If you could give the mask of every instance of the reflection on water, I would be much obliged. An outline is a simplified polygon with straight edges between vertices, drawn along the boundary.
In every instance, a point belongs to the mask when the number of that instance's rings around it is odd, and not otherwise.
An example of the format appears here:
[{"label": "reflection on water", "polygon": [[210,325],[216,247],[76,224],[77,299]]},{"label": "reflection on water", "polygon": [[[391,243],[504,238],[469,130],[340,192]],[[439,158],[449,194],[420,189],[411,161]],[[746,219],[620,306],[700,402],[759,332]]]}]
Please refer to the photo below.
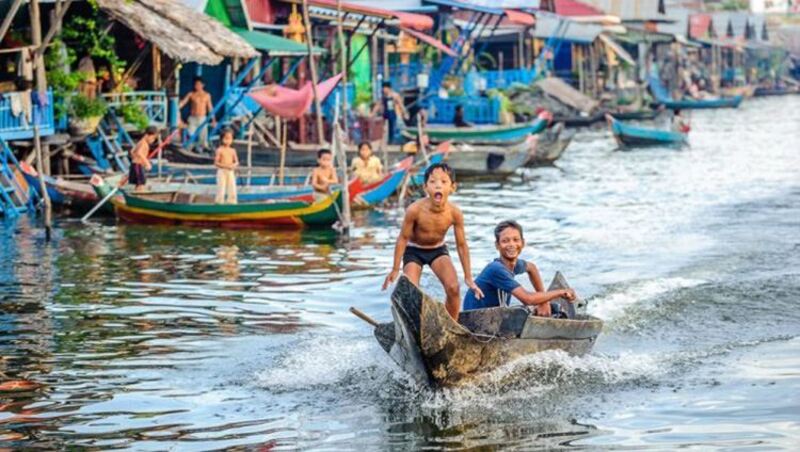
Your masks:
[{"label": "reflection on water", "polygon": [[[695,112],[691,150],[654,149],[621,153],[604,130],[581,131],[558,167],[537,169],[504,183],[460,184],[455,200],[464,209],[475,270],[495,256],[490,232],[498,219],[515,218],[523,223],[528,244],[523,257],[534,259],[547,276],[559,268],[589,301],[590,311],[606,320],[606,328],[591,356],[576,358],[557,352],[541,353],[495,370],[475,387],[435,392],[416,386],[379,348],[367,326],[346,311],[353,304],[377,319],[388,319],[387,295],[378,289],[390,265],[401,212],[391,208],[357,213],[353,237],[348,242],[327,231],[266,232],[124,225],[107,221],[89,226],[65,220],[58,225],[55,242],[47,246],[36,222],[25,218],[2,229],[0,273],[0,447],[67,447],[204,450],[240,446],[286,449],[549,448],[793,448],[798,442],[800,314],[794,304],[800,296],[800,164],[794,144],[800,139],[800,98],[749,101],[740,111]],[[426,274],[421,285],[441,296],[439,284]],[[778,120],[769,111],[785,112]]]}]

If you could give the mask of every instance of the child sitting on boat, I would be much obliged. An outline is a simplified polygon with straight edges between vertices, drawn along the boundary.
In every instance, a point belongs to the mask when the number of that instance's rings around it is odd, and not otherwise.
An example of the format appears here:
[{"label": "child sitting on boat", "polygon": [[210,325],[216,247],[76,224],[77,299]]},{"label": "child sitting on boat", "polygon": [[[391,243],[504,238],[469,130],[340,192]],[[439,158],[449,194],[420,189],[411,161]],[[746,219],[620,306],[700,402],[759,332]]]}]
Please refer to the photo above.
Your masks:
[{"label": "child sitting on boat", "polygon": [[371,146],[369,142],[362,142],[359,146],[359,156],[353,159],[351,166],[353,173],[365,184],[371,184],[382,180],[384,176],[382,163],[373,153]]},{"label": "child sitting on boat", "polygon": [[329,194],[331,185],[339,183],[337,174],[333,166],[333,157],[331,151],[328,149],[320,149],[317,154],[317,158],[318,166],[313,171],[311,177],[311,184],[315,192],[321,194]]},{"label": "child sitting on boat", "polygon": [[393,268],[383,283],[383,291],[398,277],[402,258],[403,272],[414,284],[419,285],[421,273],[425,265],[429,265],[444,287],[446,295],[445,307],[450,315],[457,321],[461,305],[458,277],[445,243],[445,237],[448,230],[453,226],[458,254],[462,265],[466,284],[474,292],[474,296],[479,299],[483,296],[481,289],[475,284],[471,273],[469,252],[465,236],[463,214],[459,208],[447,200],[455,189],[454,172],[447,164],[439,163],[428,166],[424,176],[424,189],[428,196],[413,203],[406,211],[401,230],[396,242],[394,254]]},{"label": "child sitting on boat", "polygon": [[[536,315],[549,317],[559,315],[559,304],[550,302],[559,298],[564,298],[572,302],[576,297],[574,290],[568,289],[545,291],[542,279],[535,264],[519,258],[521,252],[525,244],[522,227],[515,221],[509,220],[500,223],[495,227],[494,234],[496,240],[495,244],[500,256],[485,267],[477,277],[476,282],[481,291],[480,293],[471,290],[467,292],[463,304],[464,310],[478,309],[502,306],[509,306],[511,294],[526,306],[534,306]],[[513,278],[526,272],[534,288],[533,292],[527,290]]]},{"label": "child sitting on boat", "polygon": [[151,164],[149,158],[150,147],[158,139],[158,129],[154,126],[150,126],[146,128],[144,136],[140,139],[130,152],[130,165],[129,170],[128,183],[135,186],[135,191],[139,192],[144,190],[146,183],[146,172],[151,169]]},{"label": "child sitting on boat", "polygon": [[220,138],[221,145],[217,148],[214,163],[217,168],[217,189],[215,202],[219,204],[226,203],[237,204],[236,178],[235,171],[239,164],[237,152],[232,146],[233,140],[233,131],[230,129],[224,129]]}]

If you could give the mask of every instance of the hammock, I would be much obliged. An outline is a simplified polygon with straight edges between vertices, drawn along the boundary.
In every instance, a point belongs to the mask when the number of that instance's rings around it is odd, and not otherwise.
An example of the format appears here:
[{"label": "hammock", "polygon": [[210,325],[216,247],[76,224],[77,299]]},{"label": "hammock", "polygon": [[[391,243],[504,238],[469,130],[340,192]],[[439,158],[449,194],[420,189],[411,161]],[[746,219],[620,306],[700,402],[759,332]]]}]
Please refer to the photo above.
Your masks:
[{"label": "hammock", "polygon": [[[275,86],[265,87],[253,92],[249,93],[250,97],[271,114],[285,118],[296,119],[302,117],[309,109],[313,101],[314,95],[311,82],[307,82],[301,89],[297,90],[280,86]],[[321,103],[334,89],[343,75],[341,73],[322,82],[317,85],[317,92]]]}]

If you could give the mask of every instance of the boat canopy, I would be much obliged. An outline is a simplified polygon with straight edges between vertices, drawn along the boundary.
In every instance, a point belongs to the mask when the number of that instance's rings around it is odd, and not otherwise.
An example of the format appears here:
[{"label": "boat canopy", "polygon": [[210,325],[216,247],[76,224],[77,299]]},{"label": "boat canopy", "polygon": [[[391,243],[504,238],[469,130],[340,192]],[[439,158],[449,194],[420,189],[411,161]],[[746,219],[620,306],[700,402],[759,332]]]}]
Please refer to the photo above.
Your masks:
[{"label": "boat canopy", "polygon": [[[249,30],[238,28],[233,31],[255,48],[261,51],[268,52],[270,56],[276,57],[289,56],[304,56],[308,54],[307,44],[301,43],[272,34],[254,30]],[[315,55],[325,54],[326,50],[316,46],[312,48]]]}]

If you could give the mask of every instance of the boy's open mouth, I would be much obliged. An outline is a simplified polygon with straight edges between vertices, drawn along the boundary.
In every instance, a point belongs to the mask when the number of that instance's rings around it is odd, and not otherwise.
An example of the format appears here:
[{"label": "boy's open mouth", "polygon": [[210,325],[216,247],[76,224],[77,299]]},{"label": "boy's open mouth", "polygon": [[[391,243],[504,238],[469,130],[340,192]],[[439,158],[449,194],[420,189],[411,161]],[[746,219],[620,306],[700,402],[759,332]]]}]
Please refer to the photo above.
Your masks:
[{"label": "boy's open mouth", "polygon": [[442,200],[443,198],[443,194],[440,192],[435,192],[433,196],[434,200],[438,201],[437,202]]}]

